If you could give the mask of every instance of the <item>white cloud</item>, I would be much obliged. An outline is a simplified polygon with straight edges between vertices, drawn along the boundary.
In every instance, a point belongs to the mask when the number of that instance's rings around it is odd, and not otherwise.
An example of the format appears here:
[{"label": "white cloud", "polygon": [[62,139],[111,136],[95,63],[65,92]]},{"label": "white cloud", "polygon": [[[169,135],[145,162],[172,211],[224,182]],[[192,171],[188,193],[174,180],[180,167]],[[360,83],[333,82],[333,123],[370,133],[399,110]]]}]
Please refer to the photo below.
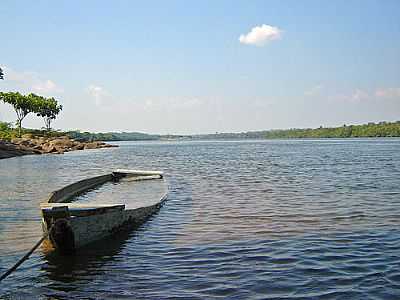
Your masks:
[{"label": "white cloud", "polygon": [[5,74],[4,78],[5,82],[9,81],[16,85],[16,87],[23,90],[28,93],[31,92],[41,94],[50,95],[56,93],[60,93],[64,90],[53,81],[49,79],[42,79],[41,76],[34,72],[24,71],[20,72],[8,67],[3,68]]},{"label": "white cloud", "polygon": [[264,24],[260,26],[253,27],[250,32],[244,35],[240,35],[239,40],[240,43],[248,45],[263,46],[269,41],[276,40],[280,39],[282,35],[282,30],[276,27]]},{"label": "white cloud", "polygon": [[32,89],[36,91],[41,92],[47,93],[53,91],[58,91],[59,89],[55,83],[51,80],[46,80],[44,81],[35,83],[32,87]]},{"label": "white cloud", "polygon": [[360,103],[366,101],[370,102],[379,100],[383,101],[392,99],[396,99],[400,100],[400,87],[393,87],[389,88],[378,88],[374,90],[368,89],[370,90],[357,89],[345,94],[339,94],[327,96],[330,100],[335,101],[337,100],[350,102],[355,103]]},{"label": "white cloud", "polygon": [[104,104],[106,99],[111,98],[111,94],[105,89],[103,87],[91,84],[86,89],[88,94],[92,97],[93,97],[96,104],[96,105],[100,106],[100,105]]},{"label": "white cloud", "polygon": [[400,88],[398,87],[396,88],[381,88],[376,90],[375,95],[378,98],[399,98],[400,100]]},{"label": "white cloud", "polygon": [[392,99],[400,99],[400,88],[398,87],[396,88],[379,88],[374,91],[369,91],[369,92],[364,90],[358,89],[355,90],[350,94],[339,96],[336,98],[341,98],[344,100],[351,101],[349,102],[359,103],[366,100],[373,101],[371,100],[376,100],[381,99],[379,100]]},{"label": "white cloud", "polygon": [[303,93],[307,96],[314,96],[319,95],[322,91],[324,87],[323,85],[317,85],[315,86],[310,89],[304,92],[306,93]]},{"label": "white cloud", "polygon": [[356,90],[351,90],[346,92],[336,93],[335,92],[329,93],[328,91],[322,95],[330,102],[335,103],[339,101],[341,102],[358,104],[364,101],[368,101],[372,100],[371,94],[367,91],[360,89],[354,89]]},{"label": "white cloud", "polygon": [[366,92],[362,90],[358,89],[356,89],[351,95],[349,98],[350,101],[355,102],[359,102],[363,100],[368,98],[369,96],[370,95]]}]

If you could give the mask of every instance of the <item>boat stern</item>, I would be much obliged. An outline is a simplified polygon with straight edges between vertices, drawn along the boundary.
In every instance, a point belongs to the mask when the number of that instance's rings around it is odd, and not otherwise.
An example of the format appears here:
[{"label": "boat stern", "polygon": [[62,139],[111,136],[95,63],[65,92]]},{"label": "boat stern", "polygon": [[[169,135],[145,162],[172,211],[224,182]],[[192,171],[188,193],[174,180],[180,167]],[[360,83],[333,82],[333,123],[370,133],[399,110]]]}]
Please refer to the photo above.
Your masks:
[{"label": "boat stern", "polygon": [[59,250],[63,254],[73,254],[75,251],[75,237],[70,222],[70,218],[71,216],[69,211],[68,206],[56,206],[58,207],[46,208],[42,208],[42,222],[43,230],[48,237],[55,248]]}]

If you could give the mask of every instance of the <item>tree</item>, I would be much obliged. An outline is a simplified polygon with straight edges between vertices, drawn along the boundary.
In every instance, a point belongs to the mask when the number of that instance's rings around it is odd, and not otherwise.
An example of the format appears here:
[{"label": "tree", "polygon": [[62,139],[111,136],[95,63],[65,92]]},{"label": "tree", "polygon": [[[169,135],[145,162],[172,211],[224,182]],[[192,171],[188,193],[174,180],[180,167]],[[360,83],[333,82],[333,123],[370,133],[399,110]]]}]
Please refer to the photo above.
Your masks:
[{"label": "tree", "polygon": [[51,131],[51,122],[55,119],[62,109],[62,105],[59,105],[56,99],[52,98],[47,98],[47,99],[43,97],[34,95],[35,96],[40,98],[37,98],[37,108],[36,112],[38,117],[39,116],[44,119],[45,126],[47,131]]},{"label": "tree", "polygon": [[33,112],[37,109],[36,105],[37,105],[36,99],[32,98],[33,97],[23,95],[18,92],[9,92],[5,93],[0,91],[0,100],[13,106],[15,111],[17,115],[17,119],[16,123],[18,127],[18,136],[21,137],[22,120],[31,112]]},{"label": "tree", "polygon": [[2,69],[0,67],[0,79],[3,80],[4,80],[4,74]]}]

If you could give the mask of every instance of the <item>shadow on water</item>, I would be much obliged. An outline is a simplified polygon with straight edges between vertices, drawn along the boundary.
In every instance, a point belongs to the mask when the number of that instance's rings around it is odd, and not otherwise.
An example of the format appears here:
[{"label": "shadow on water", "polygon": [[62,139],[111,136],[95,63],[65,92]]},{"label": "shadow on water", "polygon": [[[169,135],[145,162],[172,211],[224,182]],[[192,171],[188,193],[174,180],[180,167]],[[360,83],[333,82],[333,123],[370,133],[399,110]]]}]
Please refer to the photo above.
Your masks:
[{"label": "shadow on water", "polygon": [[[140,225],[133,228],[121,231],[117,234],[92,243],[77,250],[74,255],[62,255],[53,248],[49,240],[45,240],[42,245],[41,250],[44,256],[44,263],[41,268],[44,275],[53,282],[52,288],[66,292],[71,291],[71,287],[70,283],[81,284],[85,284],[89,282],[98,275],[104,274],[107,270],[107,265],[117,263],[121,258],[122,252],[126,246],[137,234],[140,229],[144,225]],[[153,215],[145,222],[147,222],[155,216]]]}]

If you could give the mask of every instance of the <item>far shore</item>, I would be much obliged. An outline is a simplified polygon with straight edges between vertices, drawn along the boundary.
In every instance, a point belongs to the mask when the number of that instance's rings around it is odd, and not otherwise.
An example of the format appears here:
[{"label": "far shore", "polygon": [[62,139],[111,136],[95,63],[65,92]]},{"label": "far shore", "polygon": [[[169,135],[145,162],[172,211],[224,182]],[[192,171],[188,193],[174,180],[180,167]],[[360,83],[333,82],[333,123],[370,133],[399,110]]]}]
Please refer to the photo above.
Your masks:
[{"label": "far shore", "polygon": [[338,127],[324,127],[314,128],[269,130],[259,131],[251,131],[236,133],[224,133],[218,132],[211,134],[178,135],[170,134],[149,134],[137,132],[118,132],[96,133],[76,131],[62,131],[44,132],[40,130],[24,129],[25,134],[20,138],[15,138],[16,134],[9,123],[1,123],[6,130],[0,131],[0,159],[24,155],[35,154],[55,153],[60,154],[71,151],[113,147],[119,146],[105,143],[106,142],[139,141],[197,141],[212,140],[217,141],[240,140],[262,140],[285,139],[338,139],[361,138],[393,138],[400,137],[400,121],[396,122],[387,122],[371,123],[360,125],[345,125]]}]

